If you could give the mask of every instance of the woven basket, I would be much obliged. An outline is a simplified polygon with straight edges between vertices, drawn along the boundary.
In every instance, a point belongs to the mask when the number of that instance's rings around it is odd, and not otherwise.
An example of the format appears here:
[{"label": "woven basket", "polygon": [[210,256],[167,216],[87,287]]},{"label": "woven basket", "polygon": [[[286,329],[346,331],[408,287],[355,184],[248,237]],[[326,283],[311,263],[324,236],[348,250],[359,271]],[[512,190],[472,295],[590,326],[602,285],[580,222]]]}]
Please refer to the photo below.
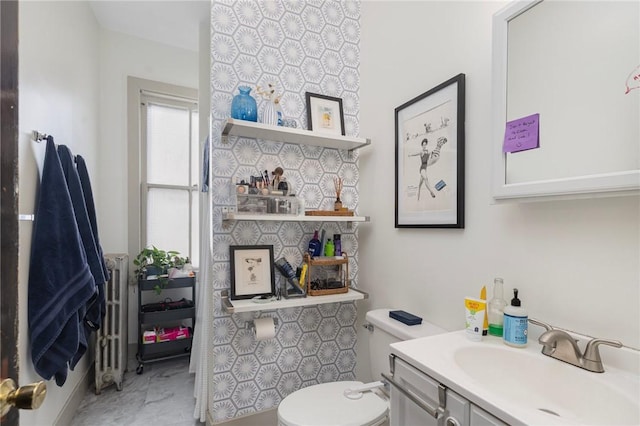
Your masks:
[{"label": "woven basket", "polygon": [[[309,266],[305,280],[305,284],[307,289],[307,295],[312,296],[320,296],[336,294],[347,293],[349,289],[348,257],[346,253],[342,253],[342,259],[318,257],[314,258],[310,257],[308,253],[304,253],[304,262]],[[339,288],[323,289],[312,289],[311,285],[312,269],[315,268],[326,267],[328,266],[338,266],[339,268],[343,268],[344,286]]]},{"label": "woven basket", "polygon": [[338,294],[347,293],[349,289],[349,285],[348,284],[345,286],[340,288],[334,289],[327,289],[317,290],[309,289],[307,294],[310,296],[323,296],[327,295]]}]

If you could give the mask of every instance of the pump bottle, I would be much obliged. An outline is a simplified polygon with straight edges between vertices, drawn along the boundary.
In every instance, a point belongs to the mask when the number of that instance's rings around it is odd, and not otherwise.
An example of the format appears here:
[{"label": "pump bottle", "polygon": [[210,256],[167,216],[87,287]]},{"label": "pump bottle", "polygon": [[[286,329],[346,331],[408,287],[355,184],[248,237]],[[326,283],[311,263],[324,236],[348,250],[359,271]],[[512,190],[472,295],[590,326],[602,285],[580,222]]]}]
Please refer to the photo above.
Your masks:
[{"label": "pump bottle", "polygon": [[504,319],[503,340],[505,344],[515,347],[521,348],[527,346],[528,322],[528,315],[526,310],[521,306],[521,302],[518,298],[518,288],[513,289],[514,295],[511,304],[504,309]]}]

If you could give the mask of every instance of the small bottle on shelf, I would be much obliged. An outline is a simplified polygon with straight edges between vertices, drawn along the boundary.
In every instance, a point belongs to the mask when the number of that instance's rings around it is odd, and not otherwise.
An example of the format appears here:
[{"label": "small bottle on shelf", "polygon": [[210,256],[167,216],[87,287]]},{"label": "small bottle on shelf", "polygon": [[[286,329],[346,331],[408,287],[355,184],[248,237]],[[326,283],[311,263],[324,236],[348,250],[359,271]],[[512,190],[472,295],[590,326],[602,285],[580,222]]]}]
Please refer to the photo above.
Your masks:
[{"label": "small bottle on shelf", "polygon": [[340,256],[342,255],[341,244],[341,234],[334,234],[334,240],[335,254],[336,256]]},{"label": "small bottle on shelf", "polygon": [[328,239],[325,245],[325,249],[324,254],[325,256],[330,257],[334,256],[335,252],[335,248],[334,244],[331,239]]},{"label": "small bottle on shelf", "polygon": [[320,253],[321,247],[321,243],[320,243],[318,230],[315,230],[312,238],[309,243],[308,248],[308,252],[311,257],[318,256]]}]

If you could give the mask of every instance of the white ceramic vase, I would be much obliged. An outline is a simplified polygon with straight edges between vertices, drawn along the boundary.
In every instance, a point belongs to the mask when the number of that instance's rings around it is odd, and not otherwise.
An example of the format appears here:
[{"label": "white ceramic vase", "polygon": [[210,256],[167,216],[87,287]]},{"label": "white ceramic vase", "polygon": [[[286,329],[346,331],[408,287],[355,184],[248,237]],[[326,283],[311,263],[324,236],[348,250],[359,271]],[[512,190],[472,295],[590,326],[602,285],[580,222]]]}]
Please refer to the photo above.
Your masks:
[{"label": "white ceramic vase", "polygon": [[282,113],[279,109],[277,104],[271,101],[267,101],[263,103],[262,111],[260,115],[260,122],[266,124],[277,126],[282,125]]}]

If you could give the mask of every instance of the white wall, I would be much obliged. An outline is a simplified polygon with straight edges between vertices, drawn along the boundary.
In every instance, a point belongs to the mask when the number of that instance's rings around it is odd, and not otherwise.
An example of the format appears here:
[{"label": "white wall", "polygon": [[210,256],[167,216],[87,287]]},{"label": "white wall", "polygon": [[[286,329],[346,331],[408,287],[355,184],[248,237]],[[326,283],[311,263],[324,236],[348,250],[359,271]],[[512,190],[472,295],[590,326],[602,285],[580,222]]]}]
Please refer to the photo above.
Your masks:
[{"label": "white wall", "polygon": [[[126,99],[126,76],[130,75],[197,88],[197,52],[175,48],[100,29],[94,15],[86,2],[21,2],[19,11],[20,27],[19,41],[20,129],[20,214],[29,214],[35,211],[35,194],[45,146],[31,141],[31,130],[37,130],[54,135],[56,143],[68,145],[72,151],[84,157],[91,177],[96,205],[101,241],[105,253],[127,252],[127,182]],[[82,358],[61,389],[52,381],[48,382],[48,395],[40,410],[20,412],[22,424],[42,425],[52,424],[64,412],[65,405],[72,405],[73,390],[87,385],[87,373],[93,358],[92,354]],[[27,307],[28,271],[32,223],[20,221],[20,283],[19,287],[20,323],[18,346],[20,359],[20,383],[28,383],[40,380],[33,367],[29,350]],[[130,315],[130,342],[136,342],[136,312],[134,303]]]},{"label": "white wall", "polygon": [[102,142],[99,148],[100,164],[99,184],[104,188],[103,194],[97,202],[99,214],[98,218],[102,245],[105,252],[127,252],[128,235],[127,222],[128,207],[127,202],[127,105],[126,101],[127,76],[131,76],[194,88],[198,88],[198,57],[196,52],[165,45],[107,30],[101,29],[99,38],[100,70],[100,117],[101,121],[100,136]]},{"label": "white wall", "polygon": [[[372,216],[371,224],[360,226],[360,287],[371,294],[360,313],[371,307],[397,307],[413,312],[449,330],[462,329],[462,300],[466,295],[478,296],[481,286],[486,284],[490,295],[494,276],[505,278],[505,294],[510,300],[512,287],[520,288],[520,297],[530,316],[564,327],[595,336],[617,339],[636,348],[640,347],[640,269],[639,228],[640,204],[637,197],[607,198],[500,205],[492,204],[490,189],[491,144],[491,17],[505,2],[362,2],[360,116],[361,136],[372,137],[372,146],[362,151],[360,159],[360,193],[361,211]],[[394,229],[394,108],[461,72],[466,74],[466,226],[465,230],[445,229]],[[368,365],[365,347],[359,346],[359,375],[366,377]],[[604,361],[615,349],[606,347],[602,351]],[[361,332],[359,342],[367,342]]]},{"label": "white wall", "polygon": [[[127,159],[128,154],[127,141],[127,77],[131,76],[194,88],[198,88],[198,52],[191,51],[157,43],[101,28],[99,38],[100,72],[100,138],[99,155],[100,161],[98,181],[102,191],[97,201],[98,223],[102,246],[105,253],[128,253],[128,242]],[[132,286],[129,296],[129,343],[137,343],[137,296]],[[138,253],[129,253],[131,261]]]},{"label": "white wall", "polygon": [[[35,210],[35,194],[46,144],[31,142],[31,131],[36,130],[53,135],[57,144],[66,144],[73,153],[83,155],[96,192],[98,129],[98,57],[96,49],[98,37],[98,25],[86,2],[19,2],[19,118],[20,140],[19,146],[20,214],[32,214]],[[42,380],[34,370],[29,349],[27,303],[29,259],[33,222],[20,221],[19,284],[19,332],[18,345],[20,361],[20,385]],[[89,368],[89,361],[94,358],[90,354],[84,356],[61,388],[52,380],[47,382],[47,397],[39,410],[21,410],[21,424],[30,425],[51,425],[59,416],[75,388],[83,386],[83,380]]]}]

